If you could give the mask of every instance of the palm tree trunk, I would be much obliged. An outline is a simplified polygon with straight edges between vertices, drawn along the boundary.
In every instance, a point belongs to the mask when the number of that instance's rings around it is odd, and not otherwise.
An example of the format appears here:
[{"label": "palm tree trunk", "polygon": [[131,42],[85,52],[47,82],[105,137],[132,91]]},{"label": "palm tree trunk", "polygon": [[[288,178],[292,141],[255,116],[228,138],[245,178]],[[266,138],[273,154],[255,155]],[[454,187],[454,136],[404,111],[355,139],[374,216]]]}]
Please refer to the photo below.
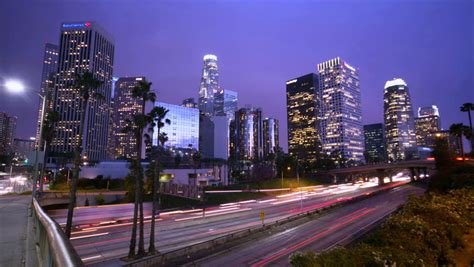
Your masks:
[{"label": "palm tree trunk", "polygon": [[459,141],[461,153],[462,161],[464,161],[464,151],[463,144],[462,135],[463,137],[462,132],[459,136],[459,140],[458,138]]},{"label": "palm tree trunk", "polygon": [[[151,224],[150,236],[149,247],[149,253],[154,253],[156,252],[155,243],[155,220],[156,222],[155,216],[157,208],[157,187],[159,180],[160,171],[159,156],[160,151],[159,150],[159,143],[155,159],[155,166],[153,178],[153,198]],[[159,137],[160,135],[160,126],[158,126],[158,130],[157,131]]]},{"label": "palm tree trunk", "polygon": [[84,123],[86,119],[86,113],[88,105],[88,102],[83,100],[84,104],[83,103],[83,108],[81,116],[81,120],[79,130],[78,141],[75,153],[74,166],[73,173],[71,181],[71,185],[69,199],[67,218],[66,226],[65,231],[66,238],[70,238],[71,234],[73,214],[76,203],[77,181],[78,183],[80,169],[82,149],[82,145],[83,133],[85,124]]},{"label": "palm tree trunk", "polygon": [[144,224],[143,203],[144,188],[143,177],[143,171],[140,160],[139,163],[139,173],[140,171],[139,180],[139,185],[140,183],[139,190],[139,196],[140,194],[139,201],[139,213],[140,211],[139,220],[139,235],[138,250],[137,255],[140,257],[144,255],[145,255],[144,240]]},{"label": "palm tree trunk", "polygon": [[[139,186],[138,179],[139,174],[138,173],[138,167],[136,166],[132,166],[134,167],[135,185],[135,194],[134,209],[133,218],[132,231],[129,249],[129,252],[128,257],[131,258],[135,256],[136,238],[137,227],[138,215],[138,206],[139,201],[138,194],[138,190]],[[135,162],[134,164],[140,164],[136,162]]]},{"label": "palm tree trunk", "polygon": [[470,130],[470,136],[471,150],[471,154],[474,154],[474,139],[473,128],[472,123],[471,110],[468,110],[467,112],[468,114]]}]

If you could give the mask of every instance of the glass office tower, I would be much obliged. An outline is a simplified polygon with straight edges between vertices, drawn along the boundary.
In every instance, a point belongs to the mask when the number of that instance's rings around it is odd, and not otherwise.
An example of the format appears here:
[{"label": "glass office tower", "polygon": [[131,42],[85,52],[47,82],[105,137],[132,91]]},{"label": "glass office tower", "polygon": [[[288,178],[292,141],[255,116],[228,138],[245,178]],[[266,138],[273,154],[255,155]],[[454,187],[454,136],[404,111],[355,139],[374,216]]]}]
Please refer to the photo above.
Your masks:
[{"label": "glass office tower", "polygon": [[[169,119],[172,124],[165,124],[161,131],[161,132],[167,134],[168,140],[165,144],[165,147],[172,148],[195,149],[199,149],[199,110],[194,108],[189,108],[178,105],[175,105],[156,101],[155,106],[160,106],[166,108],[168,112],[165,119]],[[158,144],[157,128],[155,127],[153,134],[153,146]]]},{"label": "glass office tower", "polygon": [[384,127],[382,123],[378,123],[374,124],[364,125],[365,149],[364,155],[365,157],[366,163],[377,163],[384,162],[386,153],[385,148]]},{"label": "glass office tower", "polygon": [[[79,141],[80,122],[84,122],[82,145],[83,156],[87,157],[89,161],[99,161],[107,158],[107,148],[111,95],[114,55],[114,43],[110,35],[94,22],[74,22],[61,24],[58,67],[55,87],[54,108],[60,115],[60,119],[57,125],[56,131],[51,148],[53,152],[71,152],[75,151]],[[76,76],[87,71],[91,72],[95,78],[103,82],[96,91],[104,98],[90,98],[87,108],[86,117],[82,117],[82,110],[87,107],[82,106],[78,88],[72,85]]]},{"label": "glass office tower", "polygon": [[321,143],[318,122],[318,113],[320,109],[318,92],[319,84],[319,80],[316,74],[312,73],[293,79],[286,81],[287,109],[288,137],[288,151],[290,155],[294,156],[301,162],[306,160],[310,162],[315,162],[321,150]]},{"label": "glass office tower", "polygon": [[346,160],[360,162],[364,160],[364,140],[362,120],[361,99],[359,76],[358,71],[346,62],[337,57],[317,65],[319,76],[320,103],[319,122],[323,152],[329,154],[335,151],[339,151]]},{"label": "glass office tower", "polygon": [[277,119],[271,118],[265,118],[263,121],[263,146],[264,156],[265,158],[269,156],[271,154],[276,154],[276,153],[279,148],[279,122]]},{"label": "glass office tower", "polygon": [[217,56],[208,54],[203,57],[203,66],[200,86],[199,93],[199,99],[198,103],[200,112],[207,116],[214,116],[214,96],[219,90],[219,75],[217,63]]},{"label": "glass office tower", "polygon": [[397,78],[387,81],[384,88],[384,116],[385,134],[387,154],[387,158],[389,162],[403,160],[413,158],[416,151],[416,141],[414,119],[412,105],[408,87],[404,80]]},{"label": "glass office tower", "polygon": [[[46,97],[46,101],[45,114],[52,110],[53,106],[54,85],[54,81],[58,68],[59,48],[57,45],[46,43],[43,56],[42,73],[40,89],[39,91],[42,96]],[[42,98],[39,98],[38,119],[36,133],[36,138],[35,145],[37,146],[36,142],[39,140],[39,133],[41,121],[42,114],[43,102]]]},{"label": "glass office tower", "polygon": [[429,147],[434,149],[436,138],[435,133],[441,130],[440,118],[439,113],[437,106],[433,105],[429,107],[420,107],[418,110],[418,116],[415,120],[416,142],[418,147]]}]

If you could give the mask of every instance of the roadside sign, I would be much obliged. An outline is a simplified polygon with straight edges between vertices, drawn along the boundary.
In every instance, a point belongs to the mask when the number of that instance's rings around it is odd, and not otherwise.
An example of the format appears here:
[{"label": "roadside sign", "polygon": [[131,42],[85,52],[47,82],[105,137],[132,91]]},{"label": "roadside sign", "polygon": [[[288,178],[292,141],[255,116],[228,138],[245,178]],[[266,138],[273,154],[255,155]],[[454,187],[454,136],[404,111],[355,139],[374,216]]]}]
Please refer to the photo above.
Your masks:
[{"label": "roadside sign", "polygon": [[264,211],[261,211],[260,214],[260,218],[262,222],[262,226],[264,223],[265,214]]}]

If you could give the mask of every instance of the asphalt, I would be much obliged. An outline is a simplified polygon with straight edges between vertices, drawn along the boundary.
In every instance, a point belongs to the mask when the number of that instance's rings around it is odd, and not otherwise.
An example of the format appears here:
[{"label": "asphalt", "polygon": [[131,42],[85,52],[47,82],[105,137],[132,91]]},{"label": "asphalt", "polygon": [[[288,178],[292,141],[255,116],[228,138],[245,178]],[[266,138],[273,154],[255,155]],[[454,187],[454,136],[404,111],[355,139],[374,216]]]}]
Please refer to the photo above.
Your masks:
[{"label": "asphalt", "polygon": [[[380,187],[373,183],[353,185],[352,184],[317,187],[272,198],[225,204],[207,209],[205,218],[203,218],[201,210],[185,210],[172,213],[161,213],[157,222],[156,245],[160,252],[166,252],[216,238],[231,233],[254,227],[260,227],[261,223],[259,215],[261,211],[265,211],[265,223],[281,220],[300,213],[331,205],[364,194],[368,194],[386,187],[398,186],[407,182],[405,181]],[[107,265],[119,258],[127,255],[131,228],[131,217],[134,205],[124,204],[120,205],[79,208],[75,211],[74,223],[76,227],[71,238],[71,242],[83,261],[87,264]],[[48,214],[59,223],[64,225],[66,210],[50,210]],[[150,229],[149,218],[145,224],[145,241],[147,243]],[[150,216],[150,206],[145,205],[145,216]]]},{"label": "asphalt", "polygon": [[412,194],[419,195],[423,193],[425,189],[411,185],[407,185],[402,187],[395,188],[368,199],[338,208],[307,223],[288,229],[284,231],[255,241],[244,243],[224,253],[218,253],[192,263],[187,266],[226,266],[230,265],[235,266],[289,266],[289,256],[293,253],[299,251],[314,251],[318,252],[328,250],[336,246],[346,245],[375,226],[383,219],[395,211]]},{"label": "asphalt", "polygon": [[16,267],[17,266],[38,266],[34,241],[33,225],[32,218],[29,216],[30,212],[31,196],[24,195],[26,196],[0,196],[0,266]]}]

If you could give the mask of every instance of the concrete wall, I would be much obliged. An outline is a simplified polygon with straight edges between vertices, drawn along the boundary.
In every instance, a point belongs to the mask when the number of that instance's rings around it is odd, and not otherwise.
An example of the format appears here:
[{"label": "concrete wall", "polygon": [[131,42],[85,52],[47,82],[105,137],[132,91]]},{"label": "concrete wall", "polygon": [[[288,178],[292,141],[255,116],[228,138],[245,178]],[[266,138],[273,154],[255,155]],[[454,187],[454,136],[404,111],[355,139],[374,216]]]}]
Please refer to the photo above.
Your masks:
[{"label": "concrete wall", "polygon": [[[228,168],[226,165],[218,166],[217,165],[213,167],[200,169],[166,169],[162,171],[162,174],[167,174],[171,175],[174,183],[181,184],[219,185],[217,184],[228,185]],[[81,167],[80,178],[94,179],[101,174],[104,178],[110,177],[112,179],[123,179],[129,172],[129,162],[125,161],[107,161],[105,162],[101,162],[94,166],[85,166]],[[142,165],[145,169],[148,167],[148,163],[142,163]],[[197,180],[192,178],[195,172],[197,175]]]}]

